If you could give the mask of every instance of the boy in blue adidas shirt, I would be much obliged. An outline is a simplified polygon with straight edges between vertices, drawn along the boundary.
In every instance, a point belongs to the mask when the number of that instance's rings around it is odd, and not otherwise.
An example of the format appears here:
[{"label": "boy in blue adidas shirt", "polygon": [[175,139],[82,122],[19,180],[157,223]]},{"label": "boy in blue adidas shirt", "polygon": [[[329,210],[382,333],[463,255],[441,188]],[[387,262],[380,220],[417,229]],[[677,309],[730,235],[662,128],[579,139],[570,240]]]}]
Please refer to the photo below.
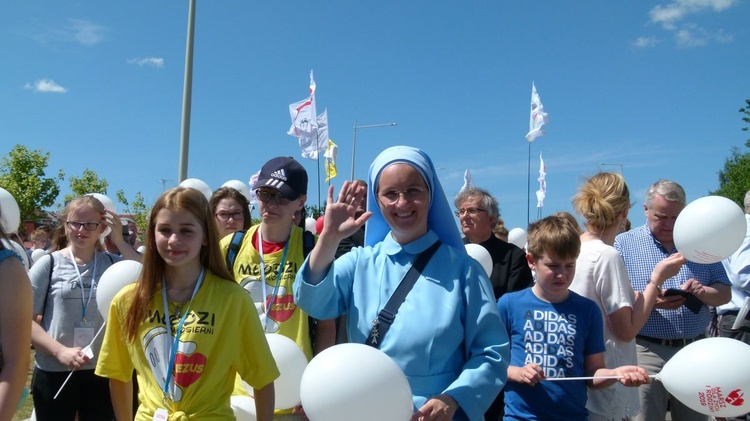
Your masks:
[{"label": "boy in blue adidas shirt", "polygon": [[[536,272],[536,281],[532,288],[504,295],[498,302],[498,309],[504,321],[511,344],[510,364],[507,370],[508,380],[505,389],[505,420],[589,420],[586,408],[587,387],[604,388],[618,381],[627,386],[636,386],[650,382],[646,371],[636,366],[624,366],[607,370],[604,361],[603,321],[599,308],[594,302],[568,290],[574,277],[576,261],[580,248],[579,228],[565,217],[551,216],[531,224],[528,231],[528,249],[527,260],[531,269]],[[585,380],[549,381],[548,378],[599,377]]]}]

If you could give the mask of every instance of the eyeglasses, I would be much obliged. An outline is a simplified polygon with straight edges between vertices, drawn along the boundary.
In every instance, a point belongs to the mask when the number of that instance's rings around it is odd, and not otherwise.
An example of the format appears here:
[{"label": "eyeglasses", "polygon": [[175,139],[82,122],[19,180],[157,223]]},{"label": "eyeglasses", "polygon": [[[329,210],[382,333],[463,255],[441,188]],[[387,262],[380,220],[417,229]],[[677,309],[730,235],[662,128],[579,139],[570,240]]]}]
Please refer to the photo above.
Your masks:
[{"label": "eyeglasses", "polygon": [[480,212],[486,212],[486,210],[485,209],[477,208],[466,208],[464,209],[460,209],[455,211],[454,214],[459,217],[467,213],[470,215],[475,215]]},{"label": "eyeglasses", "polygon": [[240,211],[232,213],[224,212],[219,212],[214,215],[220,220],[224,222],[228,221],[230,218],[236,221],[244,220],[244,213]]},{"label": "eyeglasses", "polygon": [[95,231],[102,222],[85,222],[71,221],[67,221],[67,225],[68,229],[73,230],[78,230],[82,227],[87,231]]},{"label": "eyeglasses", "polygon": [[378,193],[378,197],[384,198],[386,204],[393,205],[397,203],[402,196],[405,201],[411,202],[413,201],[417,201],[424,198],[424,194],[428,191],[424,188],[416,187],[412,187],[405,190],[406,191],[392,190],[387,190],[381,193]]},{"label": "eyeglasses", "polygon": [[290,199],[285,196],[281,193],[272,193],[266,190],[261,190],[256,190],[256,195],[259,200],[264,203],[269,203],[273,199],[278,205],[282,206],[286,205],[290,203]]}]

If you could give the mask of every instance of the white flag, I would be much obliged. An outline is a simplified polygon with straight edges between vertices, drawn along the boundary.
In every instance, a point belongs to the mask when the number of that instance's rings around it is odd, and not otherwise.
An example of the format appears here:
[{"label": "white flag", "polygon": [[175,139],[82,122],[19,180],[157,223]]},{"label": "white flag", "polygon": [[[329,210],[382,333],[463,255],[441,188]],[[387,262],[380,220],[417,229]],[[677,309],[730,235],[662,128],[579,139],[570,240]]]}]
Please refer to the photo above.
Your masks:
[{"label": "white flag", "polygon": [[308,139],[304,143],[311,144],[317,140],[317,117],[315,101],[315,95],[316,85],[313,78],[313,73],[311,69],[310,78],[310,96],[303,100],[290,104],[289,109],[292,122],[288,134],[299,138],[301,147],[304,139]]},{"label": "white flag", "polygon": [[473,182],[472,177],[468,169],[465,170],[464,179],[464,183],[459,192],[460,193],[466,189],[469,188],[475,187],[474,183]]},{"label": "white flag", "polygon": [[537,200],[538,200],[537,207],[540,208],[544,206],[544,200],[546,196],[546,168],[544,162],[542,158],[542,154],[540,152],[540,163],[539,176],[538,180],[540,184],[540,189],[536,192]]},{"label": "white flag", "polygon": [[249,197],[248,199],[251,204],[253,203],[257,203],[258,202],[256,192],[255,194],[256,188],[256,184],[260,174],[260,170],[253,175],[251,177],[248,183],[250,188],[249,189]]},{"label": "white flag", "polygon": [[532,142],[538,137],[544,135],[546,132],[540,129],[548,123],[548,115],[544,112],[543,105],[537,92],[534,83],[532,83],[531,107],[530,114],[530,130],[526,137],[527,141]]},{"label": "white flag", "polygon": [[302,157],[315,160],[318,159],[319,153],[327,151],[329,138],[327,108],[321,115],[317,116],[317,132],[315,141],[312,141],[312,138],[300,138],[299,143],[302,150]]}]

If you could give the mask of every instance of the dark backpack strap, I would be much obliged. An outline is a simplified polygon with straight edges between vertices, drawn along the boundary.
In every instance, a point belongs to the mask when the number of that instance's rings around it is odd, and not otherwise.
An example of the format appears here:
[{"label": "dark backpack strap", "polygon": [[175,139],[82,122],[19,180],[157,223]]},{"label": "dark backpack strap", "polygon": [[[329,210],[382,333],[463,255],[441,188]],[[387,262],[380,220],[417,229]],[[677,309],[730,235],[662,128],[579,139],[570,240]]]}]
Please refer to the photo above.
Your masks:
[{"label": "dark backpack strap", "polygon": [[315,246],[315,236],[311,231],[303,230],[303,258],[307,257]]},{"label": "dark backpack strap", "polygon": [[246,232],[244,231],[236,231],[233,235],[230,243],[228,249],[226,257],[226,264],[228,269],[232,274],[234,273],[233,266],[240,249]]},{"label": "dark backpack strap", "polygon": [[40,314],[43,318],[46,308],[47,300],[51,287],[52,274],[54,269],[55,263],[55,259],[52,253],[47,254],[50,258],[50,268],[48,274],[48,283],[47,290],[44,296],[43,306]]},{"label": "dark backpack strap", "polygon": [[387,333],[395,318],[399,308],[414,285],[429,261],[441,244],[440,239],[417,256],[414,263],[406,274],[393,293],[384,307],[379,313],[377,318],[372,321],[373,326],[365,344],[378,348],[383,339]]}]

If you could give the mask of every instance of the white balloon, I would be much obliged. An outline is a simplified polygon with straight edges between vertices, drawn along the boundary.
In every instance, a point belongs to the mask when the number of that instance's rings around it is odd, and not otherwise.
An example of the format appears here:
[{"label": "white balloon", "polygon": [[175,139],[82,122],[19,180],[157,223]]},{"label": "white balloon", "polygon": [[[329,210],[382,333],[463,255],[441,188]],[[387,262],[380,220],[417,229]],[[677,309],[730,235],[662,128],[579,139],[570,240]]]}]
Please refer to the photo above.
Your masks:
[{"label": "white balloon", "polygon": [[110,198],[105,195],[98,193],[89,193],[86,195],[92,196],[99,200],[107,210],[109,210],[114,213],[117,214],[117,208],[115,204]]},{"label": "white balloon", "polygon": [[347,421],[351,420],[364,421],[407,421],[412,417],[413,405],[410,386],[404,374],[395,362],[383,352],[368,345],[353,343],[345,343],[328,348],[316,356],[308,365],[302,377],[301,388],[301,401],[307,415],[311,421]]},{"label": "white balloon", "polygon": [[201,192],[205,196],[207,200],[211,200],[210,199],[214,191],[209,187],[207,183],[199,179],[193,178],[189,178],[182,181],[179,185],[180,187],[193,188]]},{"label": "white balloon", "polygon": [[292,408],[300,403],[300,386],[303,373],[308,364],[306,356],[296,343],[288,337],[278,334],[266,334],[266,338],[268,342],[271,352],[276,362],[280,375],[274,382],[275,398],[275,403],[274,407],[277,409],[288,409]]},{"label": "white balloon", "polygon": [[257,421],[255,402],[252,397],[235,395],[230,397],[230,403],[237,421]]},{"label": "white balloon", "polygon": [[[110,198],[105,195],[98,193],[89,193],[85,195],[94,197],[99,200],[106,209],[116,214],[117,214],[117,209],[115,204]],[[104,238],[111,233],[111,229],[108,225],[101,235],[99,239],[103,242]]]},{"label": "white balloon", "polygon": [[3,239],[2,243],[6,249],[13,249],[21,258],[24,266],[27,271],[30,269],[31,264],[27,253],[23,246],[14,241]]},{"label": "white balloon", "polygon": [[123,260],[110,266],[101,276],[96,288],[96,300],[99,312],[103,317],[106,322],[111,302],[117,293],[126,285],[136,282],[140,273],[142,268],[142,264],[136,261],[128,260]]},{"label": "white balloon", "polygon": [[697,263],[705,264],[718,262],[732,255],[740,246],[746,234],[746,222],[743,210],[734,202],[724,197],[718,196],[707,196],[698,199],[687,205],[679,214],[673,228],[673,238],[676,249],[688,260]]},{"label": "white balloon", "polygon": [[0,187],[0,224],[4,232],[8,234],[17,232],[20,225],[20,209],[15,198],[6,190]]},{"label": "white balloon", "polygon": [[140,254],[143,254],[146,250],[146,249],[145,245],[142,245],[138,247],[136,251]]},{"label": "white balloon", "polygon": [[31,262],[32,264],[39,260],[42,256],[46,255],[48,253],[43,249],[36,249],[32,251],[31,258]]},{"label": "white balloon", "polygon": [[750,412],[750,345],[735,339],[714,337],[696,341],[679,350],[664,366],[660,373],[656,376],[670,393],[685,405],[698,412],[716,417],[730,417],[739,416]]},{"label": "white balloon", "polygon": [[487,275],[489,277],[492,271],[493,265],[492,259],[490,254],[488,250],[481,245],[472,243],[465,244],[465,246],[467,253],[481,264]]},{"label": "white balloon", "polygon": [[235,179],[236,180],[230,180],[224,183],[221,187],[230,187],[235,189],[239,191],[249,202],[250,200],[249,189],[247,185],[243,182]]},{"label": "white balloon", "polygon": [[527,241],[527,233],[524,229],[516,227],[510,230],[508,236],[508,242],[517,246],[522,249],[526,249],[525,248]]},{"label": "white balloon", "polygon": [[316,233],[316,219],[312,217],[306,217],[305,222],[305,230],[310,232],[314,234]]}]

